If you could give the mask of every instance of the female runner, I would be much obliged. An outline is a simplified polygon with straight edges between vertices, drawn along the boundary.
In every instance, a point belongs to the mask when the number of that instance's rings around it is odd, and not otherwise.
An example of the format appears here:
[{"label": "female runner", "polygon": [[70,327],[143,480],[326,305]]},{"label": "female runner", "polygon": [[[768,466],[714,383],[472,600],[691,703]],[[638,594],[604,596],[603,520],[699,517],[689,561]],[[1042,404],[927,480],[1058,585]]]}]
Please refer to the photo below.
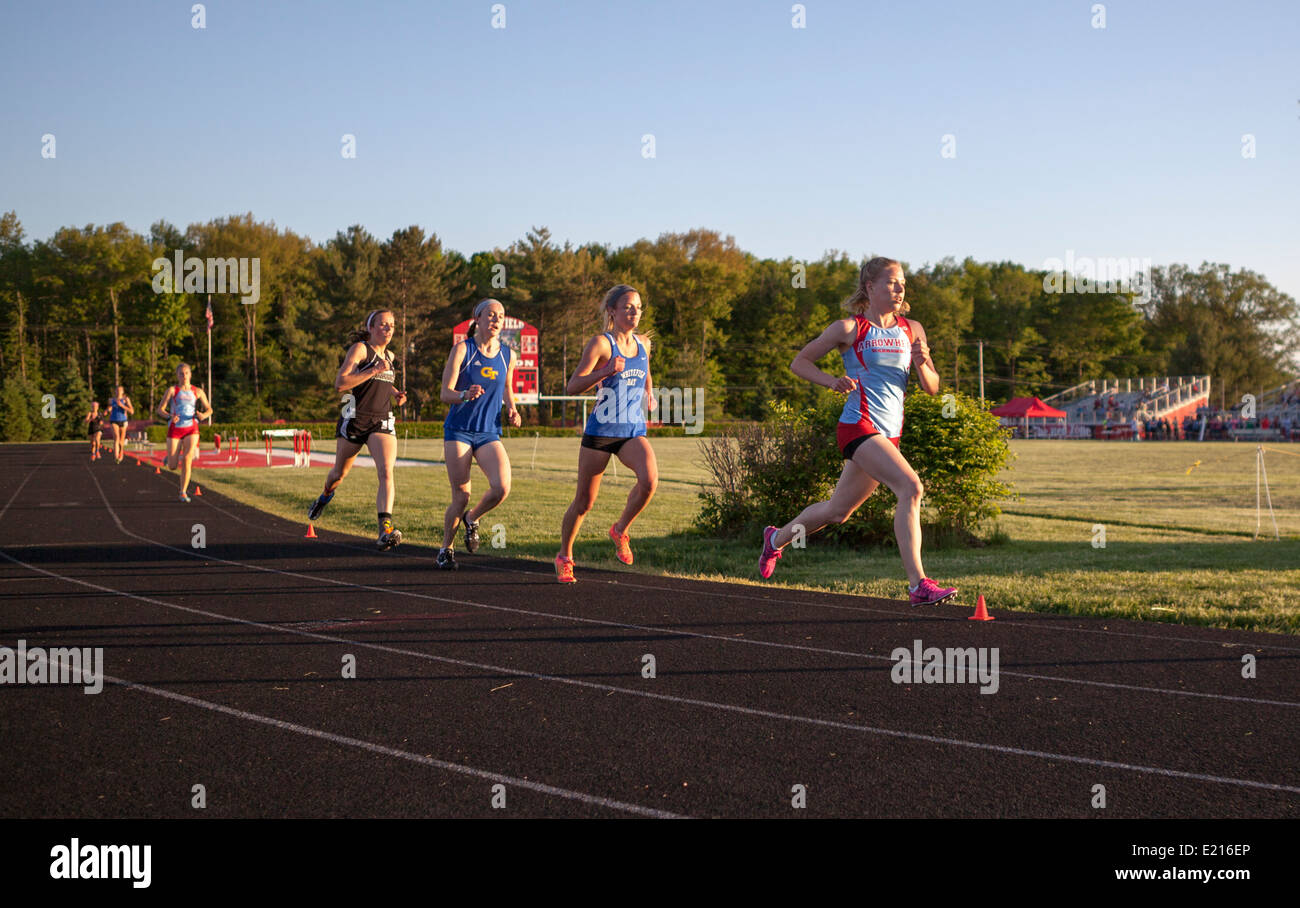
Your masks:
[{"label": "female runner", "polygon": [[392,512],[394,494],[393,473],[396,456],[395,419],[391,407],[405,405],[406,393],[394,387],[393,355],[387,350],[395,329],[395,317],[391,310],[379,309],[368,314],[364,327],[353,331],[348,338],[349,347],[336,377],[335,388],[344,393],[342,413],[336,429],[336,460],[326,478],[323,492],[309,508],[309,521],[318,519],[363,448],[368,448],[378,470],[377,512],[378,528],[377,546],[382,552],[400,544],[402,533],[394,527]]},{"label": "female runner", "polygon": [[191,500],[187,493],[192,469],[192,462],[198,447],[200,421],[210,419],[213,412],[203,389],[191,385],[191,366],[182,362],[176,369],[177,384],[169,388],[159,406],[159,414],[169,417],[165,465],[170,470],[181,468],[180,500],[187,503]]},{"label": "female runner", "polygon": [[90,456],[91,461],[101,458],[100,445],[102,433],[102,414],[100,410],[98,401],[94,401],[84,421],[88,423],[88,435],[91,447]]},{"label": "female runner", "polygon": [[110,416],[110,425],[113,433],[115,462],[120,464],[124,456],[124,448],[127,429],[128,417],[134,414],[134,409],[129,397],[125,395],[123,386],[119,385],[115,388],[116,394],[109,400]]},{"label": "female runner", "polygon": [[584,518],[594,504],[603,474],[613,454],[637,475],[621,515],[608,531],[619,560],[628,565],[634,563],[627,530],[655,494],[658,479],[656,458],[646,436],[645,407],[655,409],[649,363],[651,345],[648,337],[634,333],[643,310],[639,292],[627,285],[617,285],[606,293],[598,309],[606,330],[589,341],[566,388],[566,394],[577,395],[599,385],[598,399],[587,421],[579,454],[577,492],[563,518],[561,548],[555,560],[558,581],[574,583],[572,547]]},{"label": "female runner", "polygon": [[[483,515],[504,501],[510,491],[511,471],[509,459],[500,438],[502,402],[511,426],[521,426],[521,418],[513,399],[513,378],[515,358],[511,349],[499,340],[505,320],[504,306],[494,298],[480,301],[473,310],[473,328],[465,340],[453,346],[442,376],[441,400],[452,405],[444,422],[444,455],[453,497],[444,517],[444,538],[436,561],[440,569],[455,570],[454,539],[458,523],[465,527],[465,547],[472,554],[479,546],[478,524]],[[475,507],[469,510],[471,461],[476,460],[490,483]]]},{"label": "female runner", "polygon": [[[876,257],[862,268],[857,289],[846,303],[855,315],[835,322],[799,352],[790,368],[798,376],[848,396],[837,429],[837,441],[846,462],[831,499],[810,505],[786,526],[765,528],[759,566],[762,578],[770,577],[784,547],[793,539],[798,526],[808,535],[831,523],[844,523],[883,481],[899,499],[893,526],[908,579],[911,605],[935,604],[955,596],[956,588],[942,588],[924,574],[921,559],[920,504],[923,492],[921,481],[898,449],[903,423],[903,401],[910,365],[916,368],[923,391],[934,396],[940,385],[921,324],[904,317],[910,308],[904,300],[905,283],[902,265],[891,259]],[[847,375],[838,378],[819,369],[815,362],[832,350],[839,350]]]}]

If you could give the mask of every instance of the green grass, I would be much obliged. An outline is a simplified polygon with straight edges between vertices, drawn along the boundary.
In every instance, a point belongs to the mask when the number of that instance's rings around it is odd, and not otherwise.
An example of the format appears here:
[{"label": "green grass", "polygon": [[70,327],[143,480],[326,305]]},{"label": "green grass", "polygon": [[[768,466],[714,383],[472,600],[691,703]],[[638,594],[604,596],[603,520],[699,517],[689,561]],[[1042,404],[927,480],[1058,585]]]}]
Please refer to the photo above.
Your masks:
[{"label": "green grass", "polygon": [[[940,582],[960,586],[963,606],[982,591],[994,611],[1018,610],[1139,619],[1300,634],[1300,455],[1300,449],[1282,446],[1265,454],[1273,507],[1283,539],[1275,541],[1266,509],[1261,526],[1268,537],[1255,541],[1255,446],[1223,443],[1013,442],[1014,462],[1006,475],[1021,496],[988,531],[994,543],[982,548],[926,548],[925,571]],[[655,439],[661,477],[658,494],[632,528],[637,572],[757,584],[757,540],[712,540],[693,533],[700,483],[708,480],[695,438]],[[578,446],[577,438],[507,439],[514,475],[511,497],[483,520],[484,547],[490,548],[494,531],[504,546],[493,553],[549,561],[557,550],[560,519],[573,494]],[[771,585],[904,599],[904,576],[896,548],[846,549],[815,542],[805,550],[788,550]],[[396,515],[407,540],[437,546],[449,495],[440,441],[411,441],[399,446],[399,456],[431,464],[398,469]],[[291,520],[305,521],[305,507],[319,492],[324,470],[248,469],[199,471],[200,480],[220,492]],[[605,532],[619,513],[632,479],[622,465],[609,470],[574,551],[580,577],[583,566],[627,570],[615,560]],[[368,462],[360,460],[317,526],[346,532],[374,535],[376,478]],[[1098,523],[1105,528],[1105,547],[1095,547]],[[474,474],[475,497],[486,485],[476,467]],[[795,515],[773,515],[774,523]]]}]

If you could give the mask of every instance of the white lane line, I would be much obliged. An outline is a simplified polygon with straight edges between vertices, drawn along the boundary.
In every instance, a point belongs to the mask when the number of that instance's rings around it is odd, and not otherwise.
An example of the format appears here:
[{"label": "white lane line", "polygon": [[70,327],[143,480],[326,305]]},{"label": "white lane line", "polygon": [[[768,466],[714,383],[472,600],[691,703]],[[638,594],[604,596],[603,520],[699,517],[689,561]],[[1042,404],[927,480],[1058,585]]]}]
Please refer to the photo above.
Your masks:
[{"label": "white lane line", "polygon": [[[1274,643],[1229,641],[1121,631],[1104,628],[1073,627],[1025,621],[1002,617],[1002,627],[1017,627],[1035,631],[1079,633],[1215,646],[1233,646],[1245,649],[1268,649],[1300,653],[1300,647],[1292,647]],[[905,611],[805,600],[731,593],[701,589],[689,590],[691,596],[737,599],[762,605],[793,605],[858,613],[887,615],[901,619],[917,618],[918,613],[913,610]],[[595,578],[585,575],[583,582],[659,592],[684,592],[675,588],[618,580]],[[549,577],[549,570],[527,570],[461,562],[461,566],[479,570]],[[434,562],[434,556],[417,555],[409,551],[392,550],[387,557]],[[374,554],[373,548],[329,540],[321,540],[326,545]],[[209,501],[208,506],[243,524],[265,530],[265,526],[252,523]],[[924,615],[924,619],[951,622],[964,620],[966,616]],[[281,535],[293,537],[297,534],[272,529]],[[753,586],[756,591],[774,588]],[[630,573],[626,576],[643,577],[647,575]],[[684,582],[695,582],[690,578],[681,577]],[[722,581],[698,581],[718,584]],[[804,591],[811,595],[818,595],[812,591]]]},{"label": "white lane line", "polygon": [[[441,760],[375,743],[234,708],[217,703],[113,676],[102,675],[105,682],[176,701],[195,707],[270,726],[275,728],[428,766],[601,807],[662,819],[687,819],[687,816],[624,802]],[[50,657],[51,664],[64,667],[63,659]],[[68,663],[66,668],[80,670],[80,666]]]},{"label": "white lane line", "polygon": [[[105,676],[106,681],[192,705],[321,739],[431,766],[585,803],[657,818],[687,818],[680,815],[593,795],[439,760],[373,743],[256,714],[123,679]],[[108,588],[67,577],[29,565],[0,550],[0,556],[33,571],[64,581],[107,591]],[[48,454],[27,475],[0,512],[0,521],[31,477],[46,461]],[[135,599],[143,599],[128,592],[122,595]]]},{"label": "white lane line", "polygon": [[1218,776],[984,743],[791,714],[647,691],[440,656],[428,653],[265,623],[181,605],[122,591],[48,571],[25,563],[0,550],[1,557],[39,573],[75,584],[189,613],[258,628],[275,633],[288,634],[416,658],[428,661],[516,677],[528,678],[610,693],[618,693],[681,705],[694,706],[743,715],[951,746],[1163,776],[1300,794],[1300,788],[1255,780]]},{"label": "white lane line", "polygon": [[106,681],[201,708],[322,740],[408,761],[583,803],[659,819],[687,819],[685,815],[668,812],[489,771],[461,764],[453,763],[363,740],[245,711],[220,704],[135,682],[105,676]]},{"label": "white lane line", "polygon": [[49,453],[48,451],[45,456],[30,470],[15,490],[5,505],[3,509],[0,509],[0,521],[2,521],[9,508],[34,474],[45,462],[48,459]]},{"label": "white lane line", "polygon": [[[704,633],[659,626],[642,625],[557,613],[538,611],[437,596],[389,587],[378,587],[225,559],[188,549],[179,548],[133,533],[124,526],[101,489],[101,497],[120,530],[133,538],[160,548],[209,561],[286,576],[321,584],[333,585],[445,603],[473,607],[492,611],[621,629],[664,634],[681,637],[859,659],[894,662],[889,656],[804,645]],[[1022,672],[1001,669],[1000,676],[1122,690],[1290,708],[1300,708],[1300,702],[1265,699],[1187,690],[1172,689]]]}]

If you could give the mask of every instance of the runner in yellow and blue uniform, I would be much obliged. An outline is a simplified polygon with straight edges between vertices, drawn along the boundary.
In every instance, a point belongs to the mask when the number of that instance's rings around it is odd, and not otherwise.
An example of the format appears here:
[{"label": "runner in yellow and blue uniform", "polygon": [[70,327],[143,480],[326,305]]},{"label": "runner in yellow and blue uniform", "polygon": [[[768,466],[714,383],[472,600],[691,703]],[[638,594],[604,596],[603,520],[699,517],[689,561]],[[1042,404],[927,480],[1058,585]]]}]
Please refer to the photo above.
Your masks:
[{"label": "runner in yellow and blue uniform", "polygon": [[[466,550],[473,553],[479,546],[478,524],[483,515],[503,502],[510,490],[511,472],[509,459],[500,438],[503,402],[510,425],[518,427],[522,421],[513,399],[514,352],[499,339],[506,320],[504,306],[495,299],[484,299],[474,307],[472,326],[466,339],[453,345],[442,376],[441,400],[452,405],[444,421],[444,455],[453,499],[444,516],[444,538],[436,562],[441,570],[455,570],[454,539],[457,525],[464,526]],[[469,508],[471,463],[477,460],[490,485],[474,508]]]}]

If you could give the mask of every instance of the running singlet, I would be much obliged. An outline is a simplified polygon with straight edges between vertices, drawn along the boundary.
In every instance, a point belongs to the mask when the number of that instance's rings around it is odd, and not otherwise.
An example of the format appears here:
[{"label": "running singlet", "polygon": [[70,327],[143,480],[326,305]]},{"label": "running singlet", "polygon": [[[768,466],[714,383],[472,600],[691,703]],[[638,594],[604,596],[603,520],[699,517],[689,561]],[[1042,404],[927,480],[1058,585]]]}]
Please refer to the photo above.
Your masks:
[{"label": "running singlet", "polygon": [[119,398],[112,398],[110,401],[110,421],[115,423],[126,422],[128,415],[125,410],[120,404]]},{"label": "running singlet", "polygon": [[849,393],[839,423],[861,426],[865,434],[878,432],[890,439],[899,437],[902,431],[904,395],[911,365],[912,330],[905,318],[898,316],[896,326],[883,329],[875,326],[864,316],[856,314],[857,334],[853,346],[842,354],[846,376],[859,382],[857,388]]},{"label": "running singlet", "polygon": [[365,344],[366,356],[358,367],[359,371],[373,370],[375,363],[381,363],[386,367],[382,370],[369,371],[370,377],[350,391],[345,393],[345,416],[348,416],[347,396],[352,396],[352,410],[357,423],[391,420],[392,416],[391,408],[394,395],[394,385],[395,375],[387,351],[382,358],[369,344]]},{"label": "running singlet", "polygon": [[444,429],[475,433],[501,433],[501,410],[509,367],[514,352],[503,342],[496,355],[488,356],[480,349],[474,336],[470,335],[466,340],[465,356],[454,390],[462,391],[477,383],[485,392],[474,400],[452,405],[444,422]]},{"label": "running singlet", "polygon": [[[601,381],[597,387],[597,401],[590,414],[584,430],[586,435],[604,437],[635,437],[647,435],[643,409],[648,368],[648,354],[638,338],[636,356],[625,357],[624,370]],[[613,357],[622,355],[612,335],[606,332]]]},{"label": "running singlet", "polygon": [[193,387],[186,391],[174,386],[172,400],[170,404],[170,409],[173,415],[178,418],[172,428],[181,429],[189,428],[197,425],[196,417],[197,401],[197,395]]}]

